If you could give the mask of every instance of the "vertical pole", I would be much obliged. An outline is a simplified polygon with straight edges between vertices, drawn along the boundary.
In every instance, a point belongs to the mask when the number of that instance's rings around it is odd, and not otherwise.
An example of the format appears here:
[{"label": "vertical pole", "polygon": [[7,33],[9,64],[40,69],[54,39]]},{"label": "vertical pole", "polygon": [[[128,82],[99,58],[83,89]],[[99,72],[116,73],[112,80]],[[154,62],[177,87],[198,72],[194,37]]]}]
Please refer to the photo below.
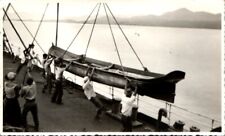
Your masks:
[{"label": "vertical pole", "polygon": [[213,129],[214,123],[214,119],[212,119],[212,124],[211,129]]},{"label": "vertical pole", "polygon": [[139,107],[139,93],[137,96],[137,107]]},{"label": "vertical pole", "polygon": [[56,33],[55,46],[57,46],[58,34],[58,26],[59,12],[59,3],[57,3],[57,16],[56,29]]},{"label": "vertical pole", "polygon": [[114,99],[114,89],[115,88],[111,87],[112,91],[112,99]]},{"label": "vertical pole", "polygon": [[169,117],[168,115],[169,122],[169,126],[171,122],[171,104],[169,104]]},{"label": "vertical pole", "polygon": [[[57,15],[56,28],[56,34],[55,45],[57,48],[58,35],[58,25],[59,11],[59,3],[57,3]],[[56,70],[55,63],[54,61],[54,63],[54,74]]]},{"label": "vertical pole", "polygon": [[165,108],[167,111],[167,104],[168,106],[167,102],[165,102],[166,106],[165,104]]}]

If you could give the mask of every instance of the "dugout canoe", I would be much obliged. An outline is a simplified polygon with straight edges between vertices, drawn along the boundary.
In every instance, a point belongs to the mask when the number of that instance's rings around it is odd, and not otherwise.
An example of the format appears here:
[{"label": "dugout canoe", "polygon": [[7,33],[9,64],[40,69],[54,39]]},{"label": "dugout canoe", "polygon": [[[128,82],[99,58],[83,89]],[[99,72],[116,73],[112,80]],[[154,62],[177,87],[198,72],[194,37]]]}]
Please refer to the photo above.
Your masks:
[{"label": "dugout canoe", "polygon": [[[124,88],[128,78],[129,79],[132,85],[136,83],[138,87],[137,92],[138,94],[148,96],[153,98],[162,100],[167,101],[173,103],[174,101],[175,96],[176,84],[177,83],[185,77],[185,72],[177,70],[166,74],[155,73],[153,72],[141,70],[136,69],[127,67],[123,67],[125,72],[126,77],[125,79],[124,73],[121,66],[116,64],[112,65],[114,66],[109,69],[103,69],[101,68],[109,66],[113,64],[111,63],[102,61],[86,57],[84,57],[81,59],[73,62],[69,68],[68,67],[67,71],[78,76],[83,77],[87,74],[85,73],[91,72],[90,68],[91,69],[95,67],[95,69],[94,73],[92,77],[92,81],[104,84],[110,86],[119,88],[124,89]],[[49,54],[52,56],[57,57],[55,58],[60,57],[64,54],[62,58],[63,62],[66,64],[70,63],[70,61],[75,59],[79,57],[80,56],[70,52],[65,52],[65,50],[55,46],[52,46],[49,50]]]}]

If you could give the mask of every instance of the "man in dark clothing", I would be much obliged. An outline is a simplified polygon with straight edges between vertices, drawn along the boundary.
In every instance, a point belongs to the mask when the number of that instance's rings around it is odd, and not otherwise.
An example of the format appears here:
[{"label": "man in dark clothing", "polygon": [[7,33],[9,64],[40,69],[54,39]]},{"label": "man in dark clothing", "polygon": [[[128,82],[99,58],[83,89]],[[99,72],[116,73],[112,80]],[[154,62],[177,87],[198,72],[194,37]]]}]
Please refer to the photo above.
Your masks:
[{"label": "man in dark clothing", "polygon": [[5,77],[4,88],[4,100],[3,117],[3,121],[4,125],[7,125],[19,127],[21,126],[21,111],[18,99],[19,95],[19,91],[21,87],[17,85],[17,84],[13,82],[15,79],[16,75],[17,74],[13,72],[9,72]]}]

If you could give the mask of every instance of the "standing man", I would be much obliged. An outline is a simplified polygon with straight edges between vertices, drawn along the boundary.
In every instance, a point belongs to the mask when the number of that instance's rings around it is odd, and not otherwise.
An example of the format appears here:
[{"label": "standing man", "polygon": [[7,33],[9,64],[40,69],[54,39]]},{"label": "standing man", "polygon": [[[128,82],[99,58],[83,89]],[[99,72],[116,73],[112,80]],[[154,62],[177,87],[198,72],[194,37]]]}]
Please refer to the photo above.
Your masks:
[{"label": "standing man", "polygon": [[28,65],[26,66],[31,65],[27,63],[31,63],[31,61],[32,57],[30,52],[31,52],[34,47],[33,43],[32,45],[31,43],[28,48],[23,51],[23,57],[21,59],[21,63],[18,67],[16,71],[16,72],[18,75],[21,69],[24,65]]},{"label": "standing man", "polygon": [[56,65],[55,69],[56,67],[55,74],[56,78],[55,85],[55,90],[52,96],[51,101],[52,102],[58,104],[64,104],[62,103],[63,89],[62,83],[63,81],[63,72],[72,64],[72,60],[67,66],[64,64],[63,65],[62,59],[55,59],[59,61],[57,62],[56,60]]},{"label": "standing man", "polygon": [[21,123],[21,111],[18,99],[19,95],[20,86],[17,85],[14,81],[16,77],[16,73],[12,72],[10,72],[6,74],[5,79],[6,81],[4,83],[4,101],[3,118],[3,122],[6,126],[7,125],[13,126],[20,127]]},{"label": "standing man", "polygon": [[91,81],[91,78],[93,74],[94,70],[93,68],[91,75],[89,76],[85,76],[84,79],[84,83],[82,87],[84,91],[85,96],[86,94],[87,99],[91,101],[97,108],[97,113],[95,117],[96,119],[100,119],[101,113],[102,115],[103,110],[105,110],[104,106],[103,105],[99,99],[97,97],[95,91],[94,93],[93,85]]},{"label": "standing man", "polygon": [[45,71],[45,66],[44,66],[47,59],[48,59],[48,55],[45,53],[44,52],[42,62],[41,62],[43,69],[42,77],[43,75],[44,79],[46,74]]},{"label": "standing man", "polygon": [[27,85],[23,86],[20,92],[20,96],[24,98],[25,100],[24,107],[23,105],[22,118],[23,125],[25,129],[26,131],[27,129],[27,116],[28,112],[31,112],[35,126],[35,131],[39,131],[39,126],[38,111],[38,107],[36,101],[37,89],[36,84],[31,76],[31,75],[28,71],[28,77],[27,82],[26,80]]},{"label": "standing man", "polygon": [[122,118],[123,132],[132,132],[132,120],[131,116],[132,114],[132,110],[135,100],[137,88],[137,86],[135,86],[135,88],[128,83],[127,83],[125,87],[125,96],[126,97],[122,98],[122,110],[121,108]]},{"label": "standing man", "polygon": [[47,88],[49,94],[51,94],[52,85],[52,81],[53,75],[52,77],[53,74],[51,72],[51,67],[50,66],[53,60],[53,58],[46,57],[46,59],[43,65],[45,74],[45,77],[47,82],[44,86],[43,91],[42,89],[42,93],[45,93],[45,89]]}]

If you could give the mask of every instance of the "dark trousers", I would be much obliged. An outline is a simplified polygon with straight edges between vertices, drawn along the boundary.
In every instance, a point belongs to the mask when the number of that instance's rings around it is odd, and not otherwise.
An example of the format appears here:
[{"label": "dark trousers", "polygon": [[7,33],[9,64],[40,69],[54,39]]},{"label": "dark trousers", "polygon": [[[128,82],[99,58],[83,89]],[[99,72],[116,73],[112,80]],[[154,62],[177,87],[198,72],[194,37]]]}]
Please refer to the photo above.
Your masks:
[{"label": "dark trousers", "polygon": [[24,63],[20,63],[18,67],[17,68],[16,72],[18,75],[23,66],[26,66],[28,62],[28,60],[24,60],[26,61]]},{"label": "dark trousers", "polygon": [[[28,63],[28,59],[27,61],[26,59],[24,63],[20,63],[16,71],[17,76],[21,70],[25,65],[26,67]],[[27,72],[27,70],[25,74],[26,75],[24,75],[22,83],[24,84],[26,78]],[[28,69],[29,69],[29,68],[28,67]]]},{"label": "dark trousers", "polygon": [[91,97],[90,101],[98,108],[97,111],[97,115],[95,116],[100,116],[101,115],[103,110],[104,110],[104,107],[101,101],[96,97]]},{"label": "dark trousers", "polygon": [[63,103],[62,102],[63,90],[62,84],[62,80],[56,80],[55,85],[55,89],[53,94],[52,97],[51,101],[54,102],[58,103],[59,104]]},{"label": "dark trousers", "polygon": [[46,81],[47,81],[44,86],[43,91],[44,93],[46,88],[47,89],[49,94],[50,92],[51,94],[51,90],[53,86],[52,85],[52,78],[51,74],[47,74],[46,77]]},{"label": "dark trousers", "polygon": [[123,130],[121,131],[126,132],[132,132],[132,120],[131,116],[128,116],[122,115],[122,120]]},{"label": "dark trousers", "polygon": [[21,126],[21,111],[18,100],[16,99],[18,98],[9,98],[11,99],[5,98],[4,103],[3,119],[3,123],[9,125],[18,127]]},{"label": "dark trousers", "polygon": [[38,112],[38,108],[36,103],[35,100],[26,100],[26,103],[25,101],[24,107],[22,113],[22,119],[24,127],[27,128],[27,115],[29,111],[31,112],[35,126],[36,131],[37,130],[39,129],[39,125]]}]

